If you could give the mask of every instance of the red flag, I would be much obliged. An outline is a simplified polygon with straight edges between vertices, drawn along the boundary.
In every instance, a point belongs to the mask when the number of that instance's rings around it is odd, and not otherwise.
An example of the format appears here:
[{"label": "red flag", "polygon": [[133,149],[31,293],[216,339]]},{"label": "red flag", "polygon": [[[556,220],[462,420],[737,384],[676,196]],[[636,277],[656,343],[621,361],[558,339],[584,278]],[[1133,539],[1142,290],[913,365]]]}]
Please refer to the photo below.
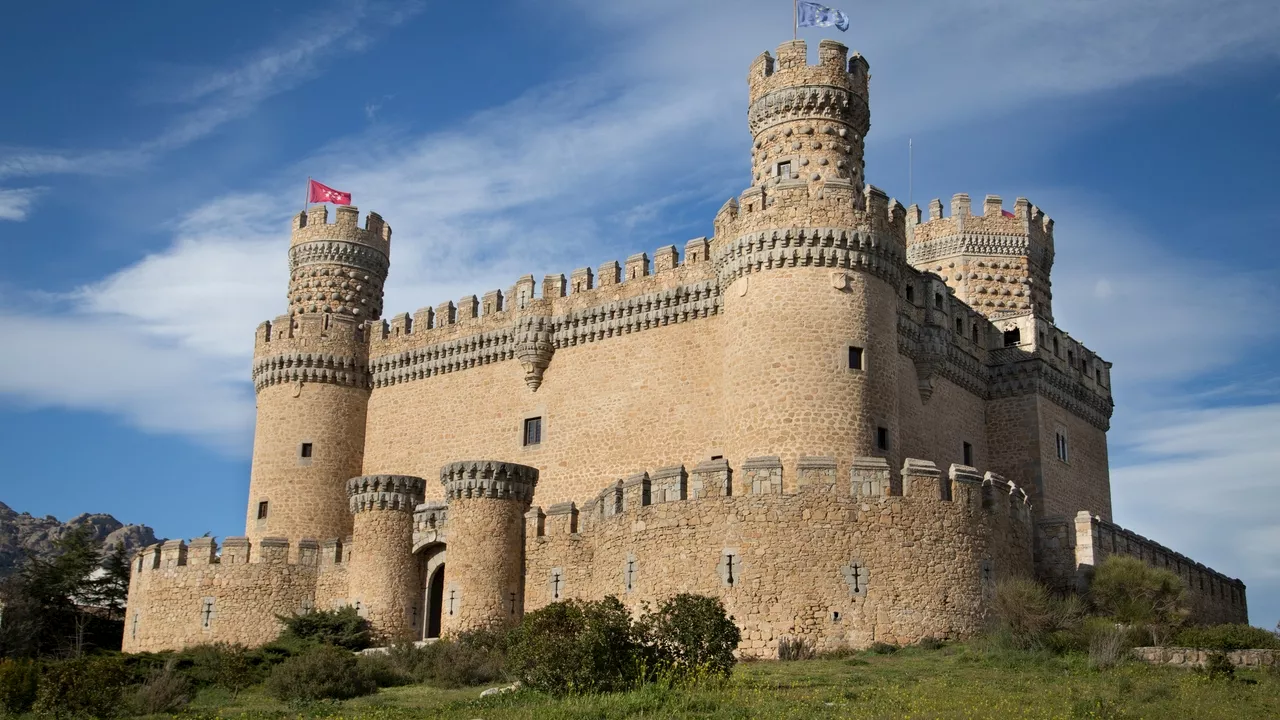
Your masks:
[{"label": "red flag", "polygon": [[1002,209],[1002,216],[1005,217],[1011,218],[1015,218],[1017,216],[1013,213]]},{"label": "red flag", "polygon": [[351,193],[339,191],[311,179],[309,182],[308,203],[331,203],[337,205],[351,205]]}]

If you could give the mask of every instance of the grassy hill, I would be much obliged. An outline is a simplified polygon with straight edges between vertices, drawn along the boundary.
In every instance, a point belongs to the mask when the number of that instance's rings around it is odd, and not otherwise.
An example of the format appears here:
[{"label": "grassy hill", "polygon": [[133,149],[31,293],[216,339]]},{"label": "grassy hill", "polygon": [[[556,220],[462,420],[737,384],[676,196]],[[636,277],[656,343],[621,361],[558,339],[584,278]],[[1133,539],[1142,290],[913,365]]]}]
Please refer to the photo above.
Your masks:
[{"label": "grassy hill", "polygon": [[978,646],[954,645],[937,650],[905,649],[889,655],[862,653],[838,660],[741,663],[728,683],[697,688],[669,689],[652,686],[628,693],[558,699],[526,691],[478,699],[479,689],[446,690],[419,685],[385,689],[374,695],[339,703],[301,707],[285,706],[254,689],[233,699],[223,692],[204,690],[188,710],[188,715],[231,718],[336,717],[351,718],[457,718],[471,720],[650,718],[929,718],[950,719],[999,718],[1186,718],[1280,718],[1280,673],[1237,670],[1235,680],[1210,679],[1202,673],[1130,663],[1104,670],[1091,669],[1083,656],[1050,657],[1035,654],[987,651]]}]

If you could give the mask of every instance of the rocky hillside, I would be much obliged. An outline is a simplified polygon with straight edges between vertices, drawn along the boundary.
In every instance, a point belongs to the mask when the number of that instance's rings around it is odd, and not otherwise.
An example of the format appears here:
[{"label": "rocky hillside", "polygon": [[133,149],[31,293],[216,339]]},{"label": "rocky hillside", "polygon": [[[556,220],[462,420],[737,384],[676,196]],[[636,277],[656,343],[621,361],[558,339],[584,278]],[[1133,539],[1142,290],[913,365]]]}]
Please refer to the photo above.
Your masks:
[{"label": "rocky hillside", "polygon": [[92,528],[94,537],[104,541],[104,548],[123,543],[127,551],[158,542],[152,528],[144,525],[124,525],[109,514],[82,514],[64,523],[51,516],[39,518],[24,512],[19,514],[0,501],[0,577],[8,576],[21,565],[28,551],[47,558],[54,554],[55,542],[73,528],[86,525]]}]

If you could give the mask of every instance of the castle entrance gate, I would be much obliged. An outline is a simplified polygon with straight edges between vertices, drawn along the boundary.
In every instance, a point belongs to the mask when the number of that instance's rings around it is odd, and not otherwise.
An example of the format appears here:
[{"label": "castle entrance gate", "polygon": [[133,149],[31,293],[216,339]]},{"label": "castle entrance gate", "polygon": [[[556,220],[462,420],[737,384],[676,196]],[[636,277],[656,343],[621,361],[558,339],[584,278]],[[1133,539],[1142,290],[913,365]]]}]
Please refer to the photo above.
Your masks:
[{"label": "castle entrance gate", "polygon": [[422,571],[420,575],[424,582],[421,607],[425,608],[421,623],[417,630],[419,639],[428,639],[440,637],[444,601],[446,548],[443,542],[423,547],[419,552]]}]

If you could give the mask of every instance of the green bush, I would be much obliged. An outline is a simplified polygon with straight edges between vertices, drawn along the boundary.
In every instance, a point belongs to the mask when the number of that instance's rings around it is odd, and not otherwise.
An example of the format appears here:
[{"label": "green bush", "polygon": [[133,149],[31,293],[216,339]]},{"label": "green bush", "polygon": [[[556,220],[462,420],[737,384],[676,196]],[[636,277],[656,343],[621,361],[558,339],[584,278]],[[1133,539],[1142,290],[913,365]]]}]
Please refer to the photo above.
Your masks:
[{"label": "green bush", "polygon": [[0,716],[23,714],[29,711],[36,698],[39,678],[39,667],[36,662],[28,660],[0,660]]},{"label": "green bush", "polygon": [[927,636],[920,639],[915,645],[918,648],[931,651],[940,649],[945,645],[942,641],[935,637],[931,636]]},{"label": "green bush", "polygon": [[1168,570],[1150,567],[1137,558],[1116,555],[1107,558],[1096,568],[1091,582],[1089,594],[1097,613],[1124,624],[1144,627],[1149,630],[1153,644],[1162,645],[1169,636],[1170,632],[1184,621],[1188,613],[1185,605],[1186,589],[1180,577]]},{"label": "green bush", "polygon": [[368,655],[361,655],[356,658],[361,671],[373,681],[376,687],[394,687],[412,684],[415,679],[411,672],[407,672],[387,654],[380,653]]},{"label": "green bush", "polygon": [[50,718],[75,718],[79,717],[108,718],[114,717],[120,712],[122,695],[134,679],[123,658],[116,656],[102,657],[87,657],[48,663],[41,673],[36,698],[31,710],[38,716]]},{"label": "green bush", "polygon": [[283,661],[283,657],[273,663],[259,651],[251,651],[243,646],[226,643],[215,643],[189,647],[176,655],[174,659],[176,669],[198,687],[219,687],[236,696],[243,690],[264,680],[270,665]]},{"label": "green bush", "polygon": [[900,649],[897,645],[881,642],[874,642],[868,649],[869,652],[880,655],[887,655],[897,653]]},{"label": "green bush", "polygon": [[655,611],[645,613],[638,623],[637,632],[650,649],[651,662],[655,662],[658,670],[673,679],[707,676],[726,677],[730,675],[736,661],[734,652],[741,640],[741,631],[728,616],[719,598],[682,593],[662,601]]},{"label": "green bush", "polygon": [[1280,638],[1269,631],[1245,624],[1224,624],[1211,626],[1191,626],[1180,629],[1168,643],[1173,646],[1225,651],[1252,649],[1280,649]]},{"label": "green bush", "polygon": [[174,713],[184,708],[191,700],[193,693],[192,683],[171,666],[155,672],[140,686],[132,690],[128,698],[127,707],[133,714],[142,715],[165,714]]},{"label": "green bush", "polygon": [[648,679],[643,659],[644,649],[637,640],[627,609],[612,595],[600,601],[588,602],[572,600],[553,603],[525,615],[522,624],[512,632],[508,652],[508,661],[513,672],[528,687],[555,694],[607,692],[629,689]]},{"label": "green bush", "polygon": [[781,637],[778,644],[778,661],[797,661],[813,659],[817,654],[816,650],[812,643],[804,638]]},{"label": "green bush", "polygon": [[377,688],[373,679],[351,651],[332,645],[320,645],[302,654],[289,658],[273,669],[266,683],[268,694],[285,701],[309,701],[329,699],[345,699],[373,693]]},{"label": "green bush", "polygon": [[1078,628],[1083,618],[1083,608],[1075,597],[1058,598],[1050,594],[1044,586],[1030,579],[1016,578],[998,583],[993,596],[993,607],[997,634],[1007,638],[1012,647],[1025,650],[1045,649],[1061,642],[1057,634]]},{"label": "green bush", "polygon": [[1225,652],[1216,651],[1209,654],[1204,665],[1203,670],[1210,680],[1233,680],[1235,677],[1235,666]]},{"label": "green bush", "polygon": [[442,639],[420,649],[421,659],[414,671],[414,676],[421,681],[443,687],[465,687],[491,683],[504,677],[506,640],[503,633],[489,630],[474,630],[449,638]]},{"label": "green bush", "polygon": [[298,641],[307,641],[335,646],[355,651],[370,647],[370,629],[368,621],[357,613],[354,607],[349,606],[330,611],[318,610],[286,617],[278,616],[285,626],[279,638],[279,642],[287,644]]}]

